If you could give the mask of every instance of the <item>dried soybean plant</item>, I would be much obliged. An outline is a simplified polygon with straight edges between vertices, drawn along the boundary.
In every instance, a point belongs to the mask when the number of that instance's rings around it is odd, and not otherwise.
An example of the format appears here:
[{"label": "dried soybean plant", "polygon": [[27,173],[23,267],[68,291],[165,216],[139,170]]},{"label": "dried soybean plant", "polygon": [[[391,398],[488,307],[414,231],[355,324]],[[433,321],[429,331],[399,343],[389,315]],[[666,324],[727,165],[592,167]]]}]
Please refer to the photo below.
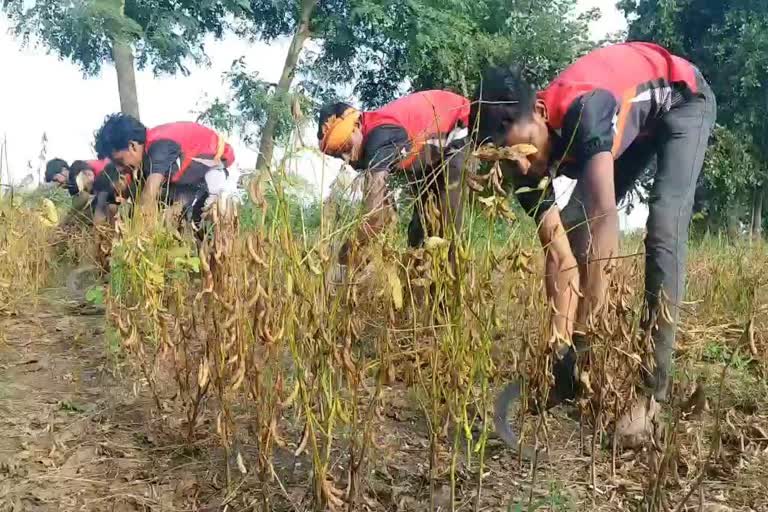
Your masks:
[{"label": "dried soybean plant", "polygon": [[[495,370],[492,354],[501,327],[495,294],[499,272],[515,250],[501,256],[494,253],[489,235],[484,246],[476,247],[470,228],[458,236],[441,226],[443,216],[434,197],[425,202],[424,215],[431,232],[444,234],[427,238],[423,248],[410,251],[406,259],[406,284],[411,300],[411,345],[399,349],[415,355],[413,387],[420,400],[428,428],[430,502],[433,509],[439,504],[435,501],[444,481],[449,481],[451,510],[463,499],[472,496],[478,508],[482,499],[486,443],[488,439],[491,412],[490,382]],[[490,230],[497,220],[513,221],[514,217],[505,203],[505,199],[492,195],[478,200],[487,212]],[[465,179],[472,182],[476,191],[494,178],[466,173]]]},{"label": "dried soybean plant", "polygon": [[52,261],[51,239],[55,231],[54,225],[58,216],[52,203],[46,199],[36,208],[23,204],[19,196],[3,195],[0,199],[0,314],[15,312],[24,300],[33,300],[37,295],[37,291],[43,286]]},{"label": "dried soybean plant", "polygon": [[[589,344],[587,356],[578,376],[582,392],[579,402],[581,412],[580,439],[583,449],[586,442],[585,430],[591,427],[590,446],[586,451],[591,453],[591,485],[597,487],[596,462],[604,435],[610,431],[610,425],[628,411],[637,398],[636,385],[641,375],[642,366],[653,349],[648,345],[650,337],[640,331],[641,303],[642,297],[636,293],[634,285],[639,274],[637,260],[624,260],[624,264],[606,268],[608,284],[604,306],[590,320],[591,324],[586,327]],[[618,447],[616,435],[610,440],[613,447],[611,469],[615,475],[615,459]]]},{"label": "dried soybean plant", "polygon": [[[145,218],[137,216],[133,218],[117,218],[114,233],[101,233],[99,240],[111,240],[111,247],[105,252],[109,254],[110,279],[107,296],[107,311],[110,322],[118,329],[129,366],[138,370],[143,380],[135,382],[134,391],[138,393],[140,381],[149,386],[158,411],[163,411],[163,396],[176,396],[178,383],[184,384],[189,381],[179,375],[181,370],[176,363],[184,359],[188,368],[188,347],[184,346],[184,358],[178,354],[179,341],[171,335],[182,332],[181,324],[189,323],[189,312],[184,306],[192,276],[196,271],[197,263],[194,255],[194,243],[163,222],[151,222]],[[167,378],[170,374],[176,376],[176,385]]]},{"label": "dried soybean plant", "polygon": [[[283,408],[292,407],[295,416],[303,425],[300,441],[293,454],[298,457],[307,452],[312,461],[312,500],[316,509],[355,510],[364,490],[363,477],[372,442],[372,430],[377,401],[381,391],[381,355],[385,353],[386,336],[382,332],[363,338],[362,294],[372,289],[360,286],[361,268],[350,268],[344,283],[332,283],[326,277],[332,274],[333,256],[330,251],[334,241],[327,233],[338,232],[333,225],[328,225],[312,240],[304,232],[299,238],[291,229],[289,206],[280,176],[272,176],[271,182],[255,181],[251,187],[252,199],[262,208],[264,221],[257,230],[258,243],[252,244],[251,257],[262,267],[259,271],[265,276],[264,290],[271,301],[265,319],[275,314],[280,321],[269,328],[282,334],[281,351],[276,351],[266,366],[277,372],[274,382],[291,390],[274,407],[277,417]],[[277,201],[268,206],[262,189],[264,185],[271,186]],[[277,438],[273,422],[270,436]],[[346,468],[342,474],[338,471],[342,465]],[[264,380],[262,388],[271,384]],[[264,411],[265,403],[258,407]]]}]

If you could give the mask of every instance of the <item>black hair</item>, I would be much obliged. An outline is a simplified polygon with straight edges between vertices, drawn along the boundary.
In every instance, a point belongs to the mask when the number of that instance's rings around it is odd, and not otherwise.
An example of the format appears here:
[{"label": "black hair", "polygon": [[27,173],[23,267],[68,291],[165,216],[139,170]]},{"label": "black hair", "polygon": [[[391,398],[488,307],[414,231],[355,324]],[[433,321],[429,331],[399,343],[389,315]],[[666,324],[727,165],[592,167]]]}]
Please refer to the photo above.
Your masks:
[{"label": "black hair", "polygon": [[470,114],[470,125],[472,129],[478,128],[477,139],[478,143],[492,142],[498,146],[503,145],[509,127],[518,121],[531,117],[534,111],[536,97],[534,89],[524,78],[520,70],[515,67],[491,67],[484,72],[472,102]]},{"label": "black hair", "polygon": [[84,170],[91,169],[90,165],[86,162],[82,160],[76,160],[70,165],[69,172],[67,188],[71,196],[77,195],[79,192],[79,188],[76,179],[79,174]]},{"label": "black hair", "polygon": [[99,159],[110,158],[113,152],[127,149],[131,141],[141,144],[145,144],[147,128],[140,121],[129,115],[118,113],[107,116],[103,125],[97,132],[95,138],[95,148]]},{"label": "black hair", "polygon": [[121,173],[117,166],[113,163],[109,163],[105,167],[103,171],[95,178],[93,186],[93,195],[106,194],[106,198],[109,204],[117,204],[117,197],[116,186],[121,178]]},{"label": "black hair", "polygon": [[58,158],[54,158],[47,162],[46,166],[45,175],[45,181],[49,182],[53,181],[54,176],[60,173],[64,170],[67,170],[69,166],[65,160]]},{"label": "black hair", "polygon": [[318,132],[317,137],[320,141],[323,137],[323,127],[329,118],[335,116],[340,117],[349,109],[354,107],[344,102],[336,102],[338,103],[327,104],[320,109],[318,121]]}]

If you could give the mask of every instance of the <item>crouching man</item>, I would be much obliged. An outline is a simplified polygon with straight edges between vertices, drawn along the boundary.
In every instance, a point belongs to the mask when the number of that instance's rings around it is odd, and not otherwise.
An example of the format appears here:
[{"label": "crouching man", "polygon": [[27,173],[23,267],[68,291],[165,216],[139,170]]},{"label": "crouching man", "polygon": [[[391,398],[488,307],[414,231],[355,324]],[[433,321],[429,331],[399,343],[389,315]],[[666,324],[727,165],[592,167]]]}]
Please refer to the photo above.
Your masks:
[{"label": "crouching man", "polygon": [[108,206],[116,202],[120,194],[133,193],[139,189],[138,207],[142,215],[153,217],[160,201],[166,204],[181,202],[192,221],[199,221],[203,207],[209,205],[219,197],[226,197],[235,194],[237,183],[234,169],[235,157],[233,148],[214,130],[193,122],[179,122],[162,125],[148,129],[133,117],[122,114],[115,114],[108,117],[96,136],[96,149],[100,158],[108,157],[114,163],[119,174],[118,179],[104,172],[94,184],[94,222],[102,222],[106,219]]},{"label": "crouching man", "polygon": [[77,221],[85,221],[89,222],[91,217],[91,204],[93,197],[93,186],[96,179],[104,170],[108,165],[112,165],[108,159],[100,160],[77,160],[72,163],[67,180],[67,187],[72,199],[71,209],[67,217],[66,224],[71,224]]},{"label": "crouching man", "polygon": [[[644,395],[617,424],[617,432],[627,445],[647,438],[659,406],[668,396],[679,306],[684,295],[688,233],[697,181],[716,116],[716,101],[701,73],[690,63],[651,43],[626,43],[598,49],[576,61],[537,95],[516,71],[496,68],[486,72],[473,107],[472,122],[477,122],[480,140],[504,147],[524,143],[535,145],[538,151],[521,161],[503,163],[517,188],[530,187],[527,192],[516,194],[522,206],[537,220],[539,236],[546,255],[546,290],[554,305],[553,328],[567,340],[572,337],[577,349],[589,344],[585,334],[603,306],[607,287],[606,270],[618,253],[619,229],[617,204],[633,186],[652,158],[657,158],[657,168],[649,196],[646,247],[645,300],[647,307],[643,328],[650,331],[655,345],[653,358],[645,364],[642,376]],[[575,376],[577,358],[572,347],[553,367],[556,382],[549,405],[575,398],[578,391]],[[573,196],[561,213],[556,207],[551,183],[543,190],[536,190],[541,178],[562,174],[578,180]]]},{"label": "crouching man", "polygon": [[65,160],[59,158],[55,158],[50,160],[46,163],[46,167],[44,177],[46,183],[50,183],[52,187],[66,188],[68,177],[70,172],[69,165]]},{"label": "crouching man", "polygon": [[[446,235],[452,231],[457,233],[461,227],[462,205],[461,174],[469,152],[468,136],[469,100],[451,92],[434,90],[414,93],[392,102],[377,110],[362,112],[344,103],[330,104],[320,111],[318,137],[320,149],[328,155],[344,159],[357,170],[365,172],[365,181],[363,193],[363,223],[353,240],[348,240],[342,248],[339,257],[341,264],[347,266],[352,243],[364,244],[387,226],[394,214],[394,203],[387,183],[392,173],[404,173],[416,199],[408,231],[408,242],[411,247],[419,246],[426,235]],[[434,200],[441,214],[440,225],[430,227],[426,213],[426,206],[429,200]]]},{"label": "crouching man", "polygon": [[68,188],[70,195],[74,196],[83,193],[91,194],[96,177],[100,174],[110,162],[109,158],[98,160],[76,160],[71,165],[67,180]]}]

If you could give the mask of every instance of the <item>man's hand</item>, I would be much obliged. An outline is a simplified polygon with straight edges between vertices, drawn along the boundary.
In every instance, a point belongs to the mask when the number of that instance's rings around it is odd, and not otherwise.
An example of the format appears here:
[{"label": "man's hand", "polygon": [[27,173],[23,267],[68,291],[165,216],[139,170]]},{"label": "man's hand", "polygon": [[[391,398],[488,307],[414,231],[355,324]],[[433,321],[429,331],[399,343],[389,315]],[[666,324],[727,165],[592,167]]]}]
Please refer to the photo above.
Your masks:
[{"label": "man's hand", "polygon": [[140,207],[141,214],[148,219],[154,219],[158,209],[158,201],[162,187],[166,179],[163,174],[156,173],[152,173],[145,180],[141,194]]},{"label": "man's hand", "polygon": [[580,268],[581,285],[584,295],[576,318],[581,325],[588,326],[590,321],[603,307],[607,286],[606,270],[613,263],[612,259],[618,255],[618,242],[619,226],[615,195],[613,155],[608,151],[596,155],[588,161],[582,178],[585,192],[587,217],[589,225],[590,239],[587,263]]},{"label": "man's hand", "polygon": [[362,219],[354,235],[354,243],[351,239],[345,243],[340,252],[340,260],[342,264],[353,265],[358,262],[351,262],[349,258],[353,243],[364,247],[369,240],[375,237],[389,224],[393,217],[394,209],[387,183],[389,171],[379,169],[366,171],[363,189]]},{"label": "man's hand", "polygon": [[[540,224],[538,230],[540,241],[545,252],[545,280],[547,295],[554,309],[552,313],[552,326],[554,331],[568,342],[572,338],[579,299],[579,273],[577,263],[572,251],[557,208],[551,208],[545,215]],[[565,347],[555,347],[559,350]]]}]

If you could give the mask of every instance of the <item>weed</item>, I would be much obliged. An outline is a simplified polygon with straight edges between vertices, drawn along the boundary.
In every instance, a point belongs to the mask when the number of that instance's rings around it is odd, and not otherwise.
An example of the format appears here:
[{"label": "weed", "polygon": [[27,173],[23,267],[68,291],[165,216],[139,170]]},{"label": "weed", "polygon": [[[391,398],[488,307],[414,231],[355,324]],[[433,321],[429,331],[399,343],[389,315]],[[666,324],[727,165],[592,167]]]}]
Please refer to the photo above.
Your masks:
[{"label": "weed", "polygon": [[563,491],[562,484],[558,482],[550,482],[549,491],[545,497],[534,500],[530,502],[510,502],[507,508],[507,512],[530,512],[542,510],[546,510],[552,512],[566,512],[575,510],[571,500]]},{"label": "weed", "polygon": [[70,412],[81,413],[87,411],[84,407],[76,403],[66,400],[59,402],[59,409],[65,411]]},{"label": "weed", "polygon": [[737,371],[745,371],[753,361],[753,358],[738,354],[733,355],[734,348],[732,348],[720,341],[714,340],[708,343],[704,349],[703,356],[704,360],[720,364],[724,364],[732,360],[731,364],[733,369]]},{"label": "weed", "polygon": [[103,286],[94,285],[89,288],[86,292],[85,297],[86,301],[94,305],[103,305],[105,302],[105,291]]}]

